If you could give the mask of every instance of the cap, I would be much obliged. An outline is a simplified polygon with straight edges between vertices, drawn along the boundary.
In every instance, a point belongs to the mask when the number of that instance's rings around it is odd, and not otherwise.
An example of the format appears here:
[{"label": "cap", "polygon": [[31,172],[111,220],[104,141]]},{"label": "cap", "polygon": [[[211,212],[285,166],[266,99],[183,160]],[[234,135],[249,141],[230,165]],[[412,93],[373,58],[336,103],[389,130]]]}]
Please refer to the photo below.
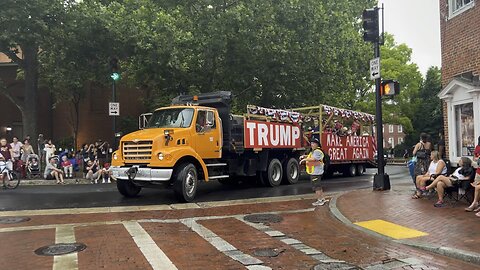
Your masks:
[{"label": "cap", "polygon": [[312,138],[310,142],[312,143],[313,142],[318,143],[316,144],[320,145],[320,141],[316,138]]}]

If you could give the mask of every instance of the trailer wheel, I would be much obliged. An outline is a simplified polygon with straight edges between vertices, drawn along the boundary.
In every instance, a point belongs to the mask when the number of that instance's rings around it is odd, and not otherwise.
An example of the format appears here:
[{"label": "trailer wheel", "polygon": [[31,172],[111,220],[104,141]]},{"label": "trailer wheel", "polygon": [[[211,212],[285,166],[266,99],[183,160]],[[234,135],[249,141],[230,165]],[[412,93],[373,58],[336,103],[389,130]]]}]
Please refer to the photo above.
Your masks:
[{"label": "trailer wheel", "polygon": [[362,164],[358,164],[357,167],[356,175],[359,176],[363,175],[365,170],[365,166]]},{"label": "trailer wheel", "polygon": [[198,185],[198,176],[196,168],[192,163],[186,163],[179,166],[175,181],[173,186],[174,192],[178,200],[182,202],[191,202],[195,197]]},{"label": "trailer wheel", "polygon": [[284,168],[283,175],[284,173],[283,177],[284,183],[289,184],[293,184],[297,183],[299,179],[300,173],[299,163],[297,159],[293,158],[290,158],[287,162]]},{"label": "trailer wheel", "polygon": [[129,180],[122,180],[118,179],[116,182],[117,188],[118,190],[123,196],[128,197],[133,197],[137,196],[140,191],[141,191],[141,187],[137,186]]},{"label": "trailer wheel", "polygon": [[357,168],[355,164],[351,164],[349,165],[345,168],[344,175],[347,176],[352,177],[356,175],[357,173]]},{"label": "trailer wheel", "polygon": [[275,158],[270,160],[268,167],[266,172],[262,173],[262,178],[264,185],[272,187],[280,185],[281,181],[282,181],[283,171],[281,162],[277,159]]}]

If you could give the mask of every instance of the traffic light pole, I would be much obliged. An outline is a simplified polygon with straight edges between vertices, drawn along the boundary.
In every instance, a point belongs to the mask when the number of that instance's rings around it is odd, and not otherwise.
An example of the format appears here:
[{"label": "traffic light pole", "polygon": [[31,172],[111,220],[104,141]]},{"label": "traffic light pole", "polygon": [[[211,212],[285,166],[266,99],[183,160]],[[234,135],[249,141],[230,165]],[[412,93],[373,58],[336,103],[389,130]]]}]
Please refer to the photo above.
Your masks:
[{"label": "traffic light pole", "polygon": [[[383,132],[382,109],[381,82],[381,78],[375,79],[376,101],[376,120],[377,142],[377,155],[378,173],[374,176],[373,189],[376,190],[390,190],[390,183],[389,176],[385,172],[385,164],[383,142]],[[375,58],[380,58],[380,43],[381,42],[377,41],[373,43],[374,47]]]},{"label": "traffic light pole", "polygon": [[[117,147],[116,136],[116,117],[115,115],[111,116],[113,117],[112,130],[113,128],[113,144],[111,147],[113,151],[115,151]],[[112,80],[112,102],[116,102],[116,81],[114,80]]]}]

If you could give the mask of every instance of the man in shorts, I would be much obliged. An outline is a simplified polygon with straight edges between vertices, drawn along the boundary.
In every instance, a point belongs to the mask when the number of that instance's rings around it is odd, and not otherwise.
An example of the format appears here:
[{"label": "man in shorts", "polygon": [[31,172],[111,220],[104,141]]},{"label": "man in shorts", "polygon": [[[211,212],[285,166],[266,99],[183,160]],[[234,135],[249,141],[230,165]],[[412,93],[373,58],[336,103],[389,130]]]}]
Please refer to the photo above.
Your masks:
[{"label": "man in shorts", "polygon": [[312,188],[316,195],[317,200],[311,205],[316,206],[320,206],[324,205],[327,201],[323,196],[323,190],[321,184],[321,179],[324,172],[324,164],[323,162],[324,154],[321,149],[321,144],[317,138],[313,138],[310,143],[312,151],[308,155],[304,155],[300,157],[300,164],[305,163],[306,165],[306,170],[309,175],[310,173],[311,184],[312,182]]}]

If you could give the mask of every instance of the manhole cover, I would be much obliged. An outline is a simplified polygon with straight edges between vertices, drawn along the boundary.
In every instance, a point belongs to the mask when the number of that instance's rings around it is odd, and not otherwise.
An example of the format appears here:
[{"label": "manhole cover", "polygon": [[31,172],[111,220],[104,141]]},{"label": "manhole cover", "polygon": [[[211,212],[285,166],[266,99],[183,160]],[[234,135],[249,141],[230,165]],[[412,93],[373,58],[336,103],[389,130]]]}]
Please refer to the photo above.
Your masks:
[{"label": "manhole cover", "polygon": [[281,253],[276,249],[269,248],[265,248],[263,249],[255,249],[254,251],[254,255],[261,257],[276,257]]},{"label": "manhole cover", "polygon": [[86,247],[86,245],[82,243],[58,243],[60,244],[56,244],[42,247],[35,250],[35,254],[45,256],[51,256],[62,255],[75,252],[83,251]]},{"label": "manhole cover", "polygon": [[26,217],[0,217],[0,224],[13,224],[18,223],[25,222],[30,220],[30,218]]},{"label": "manhole cover", "polygon": [[283,219],[281,216],[273,214],[251,214],[253,215],[248,215],[244,217],[244,220],[249,222],[256,223],[277,223],[282,221]]}]

